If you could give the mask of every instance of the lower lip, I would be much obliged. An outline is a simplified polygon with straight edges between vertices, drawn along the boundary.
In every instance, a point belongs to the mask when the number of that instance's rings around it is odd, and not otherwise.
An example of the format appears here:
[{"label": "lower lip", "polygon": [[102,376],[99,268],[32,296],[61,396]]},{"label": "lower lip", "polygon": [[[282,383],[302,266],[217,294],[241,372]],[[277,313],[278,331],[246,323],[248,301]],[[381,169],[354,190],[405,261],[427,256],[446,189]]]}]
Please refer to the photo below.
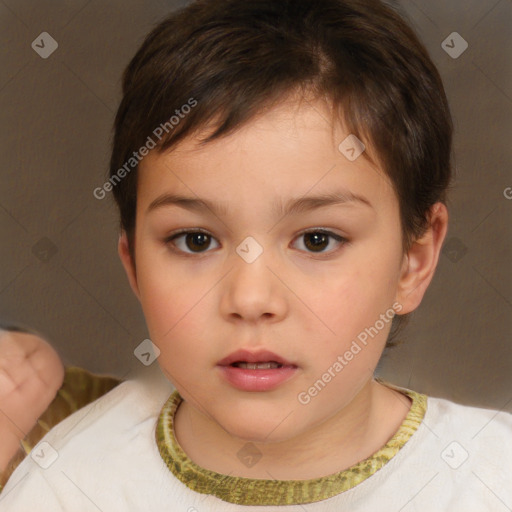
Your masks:
[{"label": "lower lip", "polygon": [[233,386],[238,389],[245,391],[269,391],[274,389],[288,380],[294,375],[298,368],[290,366],[284,366],[279,368],[269,369],[249,369],[230,366],[219,366],[221,372],[226,380]]}]

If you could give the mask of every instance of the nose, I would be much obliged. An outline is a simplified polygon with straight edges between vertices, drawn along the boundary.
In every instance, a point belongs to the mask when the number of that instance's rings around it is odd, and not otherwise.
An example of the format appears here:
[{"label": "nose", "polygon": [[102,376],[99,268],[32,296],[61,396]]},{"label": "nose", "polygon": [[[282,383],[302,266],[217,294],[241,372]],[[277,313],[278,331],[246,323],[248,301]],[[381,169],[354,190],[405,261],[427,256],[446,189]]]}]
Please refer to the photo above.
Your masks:
[{"label": "nose", "polygon": [[232,258],[233,265],[232,269],[223,281],[224,288],[220,305],[221,313],[228,321],[243,320],[250,322],[268,321],[275,322],[283,319],[288,311],[287,289],[279,277],[279,271],[274,269],[265,250],[254,262],[248,263],[235,253]]}]

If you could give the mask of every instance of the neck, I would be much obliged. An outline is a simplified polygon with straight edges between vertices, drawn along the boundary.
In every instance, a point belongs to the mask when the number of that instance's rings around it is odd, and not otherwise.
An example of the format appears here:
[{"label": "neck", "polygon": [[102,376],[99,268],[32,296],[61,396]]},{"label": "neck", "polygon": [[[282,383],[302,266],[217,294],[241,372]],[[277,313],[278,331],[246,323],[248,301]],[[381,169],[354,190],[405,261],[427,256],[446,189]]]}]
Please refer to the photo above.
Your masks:
[{"label": "neck", "polygon": [[233,456],[248,442],[231,435],[209,418],[184,401],[177,410],[174,423],[177,441],[191,460],[203,468],[223,474],[256,479],[299,480],[318,478],[341,471],[370,456],[383,446],[396,432],[408,413],[411,403],[409,398],[374,381],[370,380],[348,405],[331,417],[298,436],[281,442],[263,443],[252,443],[261,454],[262,463],[247,468],[242,464],[233,465]]}]

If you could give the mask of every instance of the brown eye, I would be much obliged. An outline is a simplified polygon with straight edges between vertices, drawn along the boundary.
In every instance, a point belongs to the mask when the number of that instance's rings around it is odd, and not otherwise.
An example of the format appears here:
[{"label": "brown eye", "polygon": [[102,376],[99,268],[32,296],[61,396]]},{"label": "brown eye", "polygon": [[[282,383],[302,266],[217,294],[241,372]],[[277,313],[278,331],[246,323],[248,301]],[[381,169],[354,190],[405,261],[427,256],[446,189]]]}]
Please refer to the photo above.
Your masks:
[{"label": "brown eye", "polygon": [[[311,231],[302,233],[298,238],[300,240],[304,240],[303,244],[302,244],[307,252],[316,253],[328,253],[333,252],[337,245],[342,245],[347,242],[347,240],[333,232],[321,230],[313,230]],[[324,250],[330,246],[334,246],[332,250],[326,251]],[[331,244],[332,240],[334,240],[335,244]]]},{"label": "brown eye", "polygon": [[305,245],[308,249],[316,252],[323,251],[328,245],[329,241],[329,237],[324,233],[315,232],[317,233],[307,233],[304,235],[305,239]]},{"label": "brown eye", "polygon": [[203,251],[207,249],[211,242],[211,236],[199,232],[199,233],[186,234],[185,238],[185,242],[188,248],[195,252],[199,252]]},{"label": "brown eye", "polygon": [[210,247],[214,239],[210,234],[200,231],[183,231],[168,238],[165,242],[170,243],[180,251],[189,254],[199,253],[207,251]]}]

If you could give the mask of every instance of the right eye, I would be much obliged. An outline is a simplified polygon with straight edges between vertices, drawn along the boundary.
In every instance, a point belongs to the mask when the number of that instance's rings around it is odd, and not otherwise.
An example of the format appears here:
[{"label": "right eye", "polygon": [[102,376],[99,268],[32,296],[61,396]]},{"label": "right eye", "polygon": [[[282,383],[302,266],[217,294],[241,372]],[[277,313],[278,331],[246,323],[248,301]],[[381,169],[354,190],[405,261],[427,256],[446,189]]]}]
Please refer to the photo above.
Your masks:
[{"label": "right eye", "polygon": [[165,243],[172,245],[171,249],[176,252],[181,252],[187,254],[198,254],[206,251],[210,246],[212,241],[215,240],[212,235],[205,231],[201,230],[182,230],[169,236],[165,239]]}]

